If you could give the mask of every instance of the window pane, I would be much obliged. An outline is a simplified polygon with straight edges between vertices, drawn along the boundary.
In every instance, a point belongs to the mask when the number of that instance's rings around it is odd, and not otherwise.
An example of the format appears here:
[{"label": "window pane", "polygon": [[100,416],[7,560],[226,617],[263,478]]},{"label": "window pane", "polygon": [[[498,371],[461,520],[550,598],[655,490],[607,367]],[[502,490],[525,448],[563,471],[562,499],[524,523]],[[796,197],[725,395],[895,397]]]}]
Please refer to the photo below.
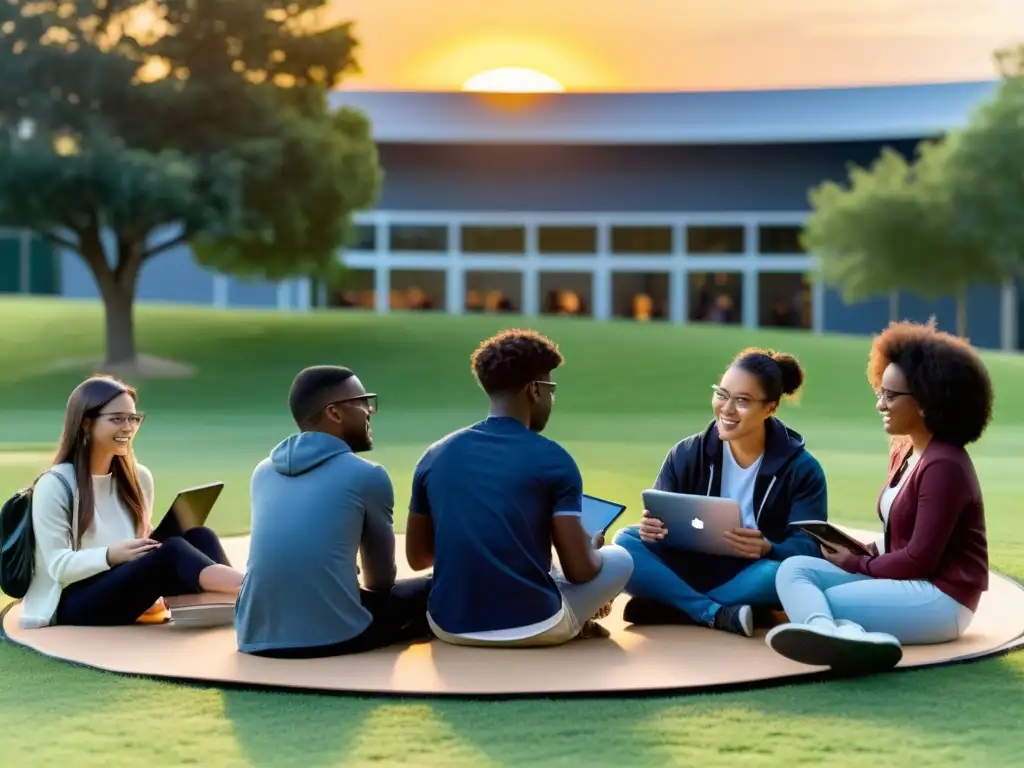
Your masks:
[{"label": "window pane", "polygon": [[646,321],[667,319],[669,299],[669,273],[616,272],[612,276],[612,313],[616,317]]},{"label": "window pane", "polygon": [[690,322],[710,322],[722,324],[739,324],[742,319],[742,293],[743,277],[741,273],[718,272],[714,273],[691,273],[689,279],[688,312]]},{"label": "window pane", "polygon": [[576,316],[591,316],[592,310],[593,276],[587,273],[563,272],[540,273],[540,283],[541,309],[542,314],[550,314]]},{"label": "window pane", "polygon": [[446,307],[446,273],[440,270],[393,270],[390,276],[391,288],[389,303],[390,309],[403,310],[433,310],[444,311]]},{"label": "window pane", "polygon": [[442,225],[419,226],[415,225],[392,225],[389,230],[390,240],[390,247],[391,251],[442,252],[447,251],[448,246],[447,227]]},{"label": "window pane", "polygon": [[615,254],[670,254],[672,250],[672,227],[628,226],[618,226],[611,229],[611,251]]},{"label": "window pane", "polygon": [[783,254],[788,255],[805,253],[799,240],[802,230],[799,226],[760,226],[758,236],[758,245],[760,254]]},{"label": "window pane", "polygon": [[760,273],[758,289],[759,299],[759,322],[761,326],[811,329],[813,323],[812,312],[812,295],[809,282],[803,273]]},{"label": "window pane", "polygon": [[463,253],[521,254],[525,252],[525,226],[483,226],[473,225],[461,227],[461,249]]},{"label": "window pane", "polygon": [[538,232],[538,249],[541,254],[551,254],[596,253],[597,247],[597,231],[595,227],[587,226],[541,226]]},{"label": "window pane", "polygon": [[522,297],[523,277],[521,273],[509,272],[467,271],[465,276],[466,284],[466,299],[465,308],[467,312],[478,312],[497,313],[522,311]]},{"label": "window pane", "polygon": [[744,229],[740,226],[689,226],[687,230],[687,250],[689,254],[703,255],[726,254],[742,254],[744,250]]}]

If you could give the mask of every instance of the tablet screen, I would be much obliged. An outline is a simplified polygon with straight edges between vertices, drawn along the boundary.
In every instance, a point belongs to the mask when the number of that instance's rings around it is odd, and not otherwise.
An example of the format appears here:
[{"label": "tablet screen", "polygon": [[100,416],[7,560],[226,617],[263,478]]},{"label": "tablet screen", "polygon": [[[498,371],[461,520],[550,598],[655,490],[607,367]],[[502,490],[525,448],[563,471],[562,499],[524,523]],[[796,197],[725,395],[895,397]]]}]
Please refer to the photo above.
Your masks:
[{"label": "tablet screen", "polygon": [[625,509],[625,505],[615,503],[584,494],[583,501],[582,522],[585,529],[592,537],[600,531],[606,531]]},{"label": "tablet screen", "polygon": [[155,540],[162,541],[172,536],[179,536],[191,529],[205,525],[213,507],[224,487],[224,483],[214,483],[184,490],[178,493],[170,508],[151,536]]}]

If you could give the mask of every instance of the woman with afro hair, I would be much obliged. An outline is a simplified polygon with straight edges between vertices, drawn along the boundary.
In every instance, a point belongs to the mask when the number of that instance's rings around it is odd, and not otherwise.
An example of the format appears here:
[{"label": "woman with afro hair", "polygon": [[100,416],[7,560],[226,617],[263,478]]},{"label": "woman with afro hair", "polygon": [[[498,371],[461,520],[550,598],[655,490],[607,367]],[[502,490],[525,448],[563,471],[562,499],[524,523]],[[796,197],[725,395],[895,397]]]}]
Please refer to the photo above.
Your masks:
[{"label": "woman with afro hair", "polygon": [[926,324],[894,323],[873,341],[867,372],[890,444],[889,469],[876,506],[883,534],[879,542],[866,545],[867,554],[822,547],[823,559],[798,555],[781,563],[776,582],[779,597],[790,622],[770,631],[765,641],[778,653],[797,662],[826,667],[850,674],[877,672],[895,666],[902,657],[902,645],[933,644],[957,640],[969,626],[988,583],[988,555],[982,490],[966,446],[980,439],[992,416],[993,390],[989,375],[977,352],[966,342]]}]

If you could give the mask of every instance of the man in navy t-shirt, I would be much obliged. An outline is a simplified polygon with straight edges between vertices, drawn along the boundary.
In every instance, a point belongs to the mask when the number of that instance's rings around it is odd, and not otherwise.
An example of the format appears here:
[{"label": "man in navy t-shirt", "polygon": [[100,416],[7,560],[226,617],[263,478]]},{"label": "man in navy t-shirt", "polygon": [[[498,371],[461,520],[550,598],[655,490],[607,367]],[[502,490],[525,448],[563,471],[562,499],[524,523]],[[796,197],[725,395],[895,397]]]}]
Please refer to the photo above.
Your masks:
[{"label": "man in navy t-shirt", "polygon": [[[433,586],[427,615],[434,633],[445,642],[469,645],[556,645],[578,636],[608,635],[591,620],[607,612],[608,604],[620,593],[632,573],[632,558],[621,546],[604,546],[603,533],[591,538],[581,523],[583,492],[581,473],[571,455],[561,446],[540,434],[548,422],[556,395],[552,372],[564,361],[554,343],[534,332],[511,330],[484,341],[471,357],[475,377],[490,399],[490,414],[482,421],[450,434],[427,449],[415,468],[406,538],[408,561],[415,571],[433,567]],[[552,544],[558,555],[560,570],[552,571]]]}]

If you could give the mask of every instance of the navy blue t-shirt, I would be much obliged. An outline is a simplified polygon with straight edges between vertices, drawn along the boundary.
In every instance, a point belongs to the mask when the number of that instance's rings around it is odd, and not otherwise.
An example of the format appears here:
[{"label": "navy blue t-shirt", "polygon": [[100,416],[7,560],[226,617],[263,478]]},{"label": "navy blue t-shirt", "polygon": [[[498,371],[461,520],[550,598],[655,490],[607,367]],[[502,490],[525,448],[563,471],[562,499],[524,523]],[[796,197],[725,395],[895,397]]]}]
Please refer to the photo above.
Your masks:
[{"label": "navy blue t-shirt", "polygon": [[508,629],[530,625],[553,617],[561,608],[561,595],[550,574],[552,562],[552,516],[559,514],[581,515],[583,493],[581,472],[567,450],[510,417],[489,417],[483,421],[450,434],[427,449],[415,468],[409,513],[432,516],[435,535],[435,559],[432,590],[428,610],[435,624],[447,633],[460,634]]}]

